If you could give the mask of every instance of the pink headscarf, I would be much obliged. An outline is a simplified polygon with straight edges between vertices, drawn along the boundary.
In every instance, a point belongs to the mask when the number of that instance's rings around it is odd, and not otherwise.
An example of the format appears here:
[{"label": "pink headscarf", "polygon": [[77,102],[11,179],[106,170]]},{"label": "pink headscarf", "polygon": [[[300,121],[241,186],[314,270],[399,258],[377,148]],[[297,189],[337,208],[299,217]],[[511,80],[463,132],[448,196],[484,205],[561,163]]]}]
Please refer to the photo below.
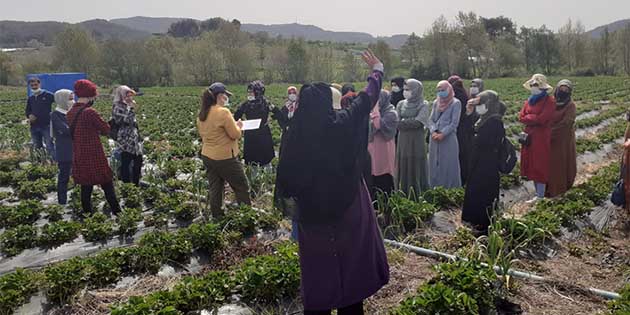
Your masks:
[{"label": "pink headscarf", "polygon": [[[292,101],[287,99],[287,101],[285,104],[286,107],[288,111],[288,117],[291,118],[292,118],[298,106],[297,99],[296,101]],[[287,90],[287,94],[289,94],[293,91],[296,95],[298,91],[296,87],[294,86],[289,86]]]},{"label": "pink headscarf", "polygon": [[444,99],[439,97],[437,98],[438,106],[438,112],[442,112],[446,111],[453,101],[454,97],[454,91],[452,86],[448,81],[444,80],[438,83],[437,88],[440,89],[447,89],[448,93],[448,97]]}]

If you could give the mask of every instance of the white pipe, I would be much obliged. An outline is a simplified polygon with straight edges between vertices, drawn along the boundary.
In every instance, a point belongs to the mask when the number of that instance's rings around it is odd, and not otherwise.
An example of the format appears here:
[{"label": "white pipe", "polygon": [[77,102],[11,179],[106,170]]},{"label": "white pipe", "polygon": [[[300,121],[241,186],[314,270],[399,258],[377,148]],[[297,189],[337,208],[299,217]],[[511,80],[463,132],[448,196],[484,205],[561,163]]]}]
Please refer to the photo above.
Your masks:
[{"label": "white pipe", "polygon": [[[443,258],[449,260],[467,260],[453,255],[428,249],[418,247],[390,240],[385,239],[384,243],[388,245],[409,250],[410,251],[419,255],[435,258]],[[550,281],[542,277],[528,272],[523,272],[511,269],[508,272],[509,275],[517,278],[527,279],[535,281],[545,282]],[[585,289],[594,294],[611,300],[620,298],[619,294],[614,292],[606,291],[594,288]],[[501,268],[497,266],[493,266],[494,271],[501,274]],[[487,264],[483,263],[481,263],[485,267],[489,266]]]}]

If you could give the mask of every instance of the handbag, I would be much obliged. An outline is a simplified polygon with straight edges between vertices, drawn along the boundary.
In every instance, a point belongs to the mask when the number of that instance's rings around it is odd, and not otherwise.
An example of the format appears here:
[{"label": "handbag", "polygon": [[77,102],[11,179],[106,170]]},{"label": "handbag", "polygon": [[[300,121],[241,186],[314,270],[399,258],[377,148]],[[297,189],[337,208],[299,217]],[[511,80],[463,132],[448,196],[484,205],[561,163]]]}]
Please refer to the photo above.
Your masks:
[{"label": "handbag", "polygon": [[529,134],[525,133],[526,132],[521,132],[518,137],[518,142],[523,146],[529,146],[531,142],[531,138],[530,138]]},{"label": "handbag", "polygon": [[611,203],[617,206],[622,207],[626,207],[626,198],[623,175],[626,167],[622,157],[620,174],[619,179],[613,188],[613,191],[611,195]]}]

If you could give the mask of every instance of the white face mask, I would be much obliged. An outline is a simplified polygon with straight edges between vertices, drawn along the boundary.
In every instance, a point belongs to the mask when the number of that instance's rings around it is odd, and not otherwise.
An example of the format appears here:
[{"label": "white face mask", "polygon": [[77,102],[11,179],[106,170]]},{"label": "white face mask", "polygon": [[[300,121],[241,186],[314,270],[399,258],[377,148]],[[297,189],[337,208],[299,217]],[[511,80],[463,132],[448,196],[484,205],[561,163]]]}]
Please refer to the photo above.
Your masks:
[{"label": "white face mask", "polygon": [[393,86],[392,88],[392,92],[396,93],[400,92],[400,87],[396,86]]},{"label": "white face mask", "polygon": [[470,89],[470,93],[471,95],[475,95],[479,94],[479,88],[477,87],[471,87]]},{"label": "white face mask", "polygon": [[229,105],[229,98],[226,94],[224,97],[224,105]]},{"label": "white face mask", "polygon": [[247,97],[248,101],[252,101],[255,100],[255,96],[248,95]]},{"label": "white face mask", "polygon": [[538,95],[542,93],[542,90],[538,87],[531,87],[531,94],[534,95]]},{"label": "white face mask", "polygon": [[39,94],[41,92],[41,88],[37,88],[39,89],[33,89],[32,92],[34,94]]},{"label": "white face mask", "polygon": [[292,101],[296,101],[297,99],[297,95],[295,94],[290,94],[288,97],[289,100]]},{"label": "white face mask", "polygon": [[486,114],[488,111],[487,105],[483,104],[481,105],[476,106],[475,110],[477,114],[482,115]]},{"label": "white face mask", "polygon": [[408,100],[409,99],[413,96],[412,95],[411,91],[406,90],[406,91],[403,92],[403,97]]}]

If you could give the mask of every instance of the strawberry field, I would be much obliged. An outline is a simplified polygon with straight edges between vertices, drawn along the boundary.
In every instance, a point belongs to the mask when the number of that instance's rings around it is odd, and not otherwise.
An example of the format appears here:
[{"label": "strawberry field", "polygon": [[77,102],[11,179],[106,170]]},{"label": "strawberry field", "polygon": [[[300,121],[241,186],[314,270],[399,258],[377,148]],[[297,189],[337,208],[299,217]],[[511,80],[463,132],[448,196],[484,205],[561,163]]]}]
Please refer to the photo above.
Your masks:
[{"label": "strawberry field", "polygon": [[[256,314],[300,314],[301,308],[299,297],[300,278],[297,245],[289,241],[290,221],[272,207],[275,170],[247,169],[254,205],[248,208],[231,205],[232,195],[227,193],[228,215],[219,221],[205,221],[207,184],[202,162],[196,157],[200,147],[195,120],[203,87],[145,88],[143,96],[137,97],[140,132],[145,139],[145,164],[142,187],[118,184],[115,189],[125,210],[118,217],[110,215],[102,194],[97,188],[94,199],[100,211],[90,217],[81,212],[78,189],[71,189],[68,206],[56,206],[56,166],[43,161],[43,153],[30,150],[28,126],[24,116],[25,90],[0,86],[0,314],[194,314],[204,310],[213,311],[229,304],[238,304]],[[574,98],[579,112],[576,127],[578,158],[578,176],[575,187],[562,197],[527,206],[524,201],[533,195],[534,186],[521,180],[518,169],[502,178],[502,206],[488,237],[475,238],[459,219],[464,190],[433,189],[412,200],[397,192],[386,204],[380,199],[375,201],[384,238],[398,243],[387,243],[391,282],[366,303],[366,314],[518,314],[519,308],[526,314],[630,314],[630,215],[607,201],[618,176],[621,144],[626,126],[625,114],[630,106],[630,79],[615,77],[579,78],[569,78],[575,83]],[[523,78],[486,80],[486,89],[496,90],[509,109],[504,120],[507,134],[514,138],[522,129],[516,117],[528,94],[522,87]],[[438,259],[415,255],[399,243],[454,255],[467,260]],[[283,106],[286,85],[268,85],[266,95],[275,106]],[[232,108],[246,99],[245,86],[230,86]],[[110,117],[111,99],[103,96],[94,105],[106,119]],[[507,270],[520,270],[546,278],[542,281],[508,275]],[[589,287],[618,293],[617,299],[609,300],[591,292]],[[280,128],[273,122],[273,139],[278,151]],[[425,82],[425,95],[433,95],[436,82]],[[114,144],[103,137],[104,147],[110,151]]]}]

